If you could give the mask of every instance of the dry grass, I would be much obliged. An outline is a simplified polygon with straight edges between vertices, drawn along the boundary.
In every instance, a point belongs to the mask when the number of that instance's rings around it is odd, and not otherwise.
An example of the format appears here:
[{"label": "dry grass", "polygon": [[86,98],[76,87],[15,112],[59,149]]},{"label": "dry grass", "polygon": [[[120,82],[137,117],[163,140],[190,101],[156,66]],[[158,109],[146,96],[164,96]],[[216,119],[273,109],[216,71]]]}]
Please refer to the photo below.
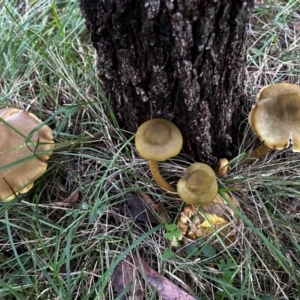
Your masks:
[{"label": "dry grass", "polygon": [[[200,299],[297,299],[300,293],[299,278],[299,250],[300,230],[298,209],[300,188],[298,154],[294,154],[289,150],[271,153],[261,160],[245,165],[232,162],[233,167],[226,178],[219,178],[220,187],[234,189],[232,193],[240,202],[241,208],[236,211],[240,220],[235,226],[236,240],[227,247],[216,234],[206,241],[190,242],[173,249],[165,236],[164,224],[153,227],[137,221],[127,213],[125,200],[128,193],[145,192],[164,206],[170,217],[169,223],[176,223],[183,203],[175,196],[166,194],[153,184],[146,162],[138,156],[134,148],[132,134],[121,131],[97,81],[95,68],[96,54],[91,46],[76,2],[15,1],[1,9],[0,26],[3,30],[3,41],[0,46],[2,75],[0,79],[0,105],[16,106],[34,112],[52,127],[57,141],[69,140],[100,131],[104,134],[98,143],[81,145],[77,150],[55,154],[51,159],[47,173],[37,181],[34,189],[30,193],[20,196],[15,202],[0,204],[0,299],[117,299],[110,280],[114,267],[132,251],[138,251],[157,271]],[[254,100],[256,92],[263,86],[274,82],[286,81],[299,84],[300,31],[300,4],[296,1],[257,4],[250,29],[247,90],[249,94],[249,102],[245,108],[245,118]],[[192,158],[182,154],[173,160],[160,164],[163,175],[174,184],[184,173]],[[255,139],[248,127],[244,135],[249,137],[240,143],[241,152],[251,147]],[[145,299],[159,299],[155,291],[147,285]],[[164,253],[168,247],[176,254],[171,258],[165,258]]]}]

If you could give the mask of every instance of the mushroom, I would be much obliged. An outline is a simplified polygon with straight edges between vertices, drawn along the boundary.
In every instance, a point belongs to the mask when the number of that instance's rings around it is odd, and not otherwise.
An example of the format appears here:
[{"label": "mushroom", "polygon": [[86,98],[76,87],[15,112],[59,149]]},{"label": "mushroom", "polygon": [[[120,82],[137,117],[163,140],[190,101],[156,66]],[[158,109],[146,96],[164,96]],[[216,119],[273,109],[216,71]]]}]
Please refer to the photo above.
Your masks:
[{"label": "mushroom", "polygon": [[14,108],[5,108],[0,110],[0,195],[0,200],[7,201],[14,199],[17,194],[26,192],[32,188],[34,180],[44,173],[47,167],[47,161],[52,153],[53,145],[53,135],[52,131],[47,125],[43,125],[39,119],[33,114]]},{"label": "mushroom", "polygon": [[176,192],[176,189],[166,182],[160,173],[157,162],[164,161],[178,154],[182,148],[183,140],[180,130],[171,122],[167,120],[159,118],[155,118],[157,119],[152,119],[145,122],[139,127],[136,133],[135,141],[135,145],[137,150],[141,157],[145,159],[149,160],[149,166],[153,177],[159,186],[167,190],[172,192]]},{"label": "mushroom", "polygon": [[224,158],[220,159],[219,160],[216,167],[215,166],[215,170],[214,170],[216,174],[222,177],[226,177],[227,174],[229,170],[229,163],[228,159]]},{"label": "mushroom", "polygon": [[215,173],[211,167],[206,164],[202,163],[194,163],[188,167],[185,175],[178,181],[177,186],[177,190],[178,194],[183,201],[189,204],[194,205],[206,205],[210,203],[214,200],[216,196],[218,191],[218,187]]},{"label": "mushroom", "polygon": [[293,147],[292,151],[296,152],[300,152],[300,86],[288,83],[275,83],[262,88],[257,95],[256,100],[256,104],[252,106],[249,116],[249,122],[252,128],[262,143],[262,144],[250,153],[247,158],[247,162],[251,158],[258,158],[267,153],[272,149],[276,149],[280,150],[287,147],[292,143]]}]

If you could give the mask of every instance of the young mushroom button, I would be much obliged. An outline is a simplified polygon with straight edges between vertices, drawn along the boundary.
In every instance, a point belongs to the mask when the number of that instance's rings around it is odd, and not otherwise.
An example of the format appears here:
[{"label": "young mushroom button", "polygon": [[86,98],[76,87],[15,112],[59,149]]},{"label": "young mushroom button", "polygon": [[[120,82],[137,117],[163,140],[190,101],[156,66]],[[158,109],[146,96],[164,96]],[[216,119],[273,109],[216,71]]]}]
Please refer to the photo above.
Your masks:
[{"label": "young mushroom button", "polygon": [[43,125],[39,119],[33,114],[13,108],[0,109],[0,168],[0,201],[10,201],[19,193],[24,193],[32,188],[34,180],[44,173],[47,167],[47,163],[45,161],[49,159],[53,148],[53,136],[52,131],[47,125]]},{"label": "young mushroom button", "polygon": [[213,171],[211,167],[203,163],[193,163],[187,170],[185,175],[178,181],[177,186],[177,190],[178,194],[183,201],[189,204],[194,205],[206,205],[212,202],[215,198],[217,196],[218,188],[215,172]]},{"label": "young mushroom button", "polygon": [[135,145],[138,152],[143,158],[149,160],[149,166],[153,177],[159,186],[167,190],[172,192],[176,192],[176,189],[166,182],[160,173],[157,162],[164,161],[178,154],[182,148],[183,140],[180,130],[171,122],[167,120],[159,118],[155,118],[147,121],[141,125],[138,129],[136,133],[135,141]]},{"label": "young mushroom button", "polygon": [[277,83],[265,87],[261,89],[256,98],[256,103],[252,108],[249,115],[249,122],[253,130],[263,144],[249,154],[249,158],[257,158],[265,154],[272,149],[276,149],[280,150],[289,146],[290,142],[292,142],[294,152],[300,152],[300,86],[288,83]]}]

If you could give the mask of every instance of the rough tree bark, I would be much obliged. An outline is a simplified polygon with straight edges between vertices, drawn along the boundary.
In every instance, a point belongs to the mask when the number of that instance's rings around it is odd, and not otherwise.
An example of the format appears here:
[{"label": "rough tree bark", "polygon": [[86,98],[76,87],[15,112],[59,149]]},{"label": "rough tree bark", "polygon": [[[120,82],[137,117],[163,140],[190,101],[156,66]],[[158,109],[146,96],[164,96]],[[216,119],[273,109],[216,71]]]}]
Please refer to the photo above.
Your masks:
[{"label": "rough tree bark", "polygon": [[242,117],[241,108],[245,99],[244,82],[245,75],[246,41],[249,21],[253,6],[253,0],[102,0],[81,0],[80,5],[95,48],[98,54],[98,75],[103,88],[111,100],[111,104],[122,128],[135,132],[138,125],[150,118],[161,117],[173,121],[183,133],[185,151],[193,156],[196,160],[214,164],[219,157],[230,157],[236,152],[237,134]]}]

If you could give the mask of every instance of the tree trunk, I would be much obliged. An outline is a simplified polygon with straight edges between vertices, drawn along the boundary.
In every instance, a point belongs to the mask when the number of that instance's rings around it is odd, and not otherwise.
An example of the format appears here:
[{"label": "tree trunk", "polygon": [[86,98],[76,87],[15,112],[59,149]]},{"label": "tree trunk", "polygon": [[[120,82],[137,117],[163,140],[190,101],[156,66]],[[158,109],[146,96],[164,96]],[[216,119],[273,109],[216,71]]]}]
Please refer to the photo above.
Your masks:
[{"label": "tree trunk", "polygon": [[198,161],[214,164],[218,158],[229,157],[236,153],[238,133],[241,120],[245,118],[240,112],[245,99],[245,79],[246,41],[249,21],[253,7],[253,0],[138,0],[81,0],[81,8],[98,55],[98,75],[103,88],[110,100],[121,127],[135,133],[138,125],[151,118],[161,117],[173,121],[180,129],[184,138],[184,151],[190,154]]}]

